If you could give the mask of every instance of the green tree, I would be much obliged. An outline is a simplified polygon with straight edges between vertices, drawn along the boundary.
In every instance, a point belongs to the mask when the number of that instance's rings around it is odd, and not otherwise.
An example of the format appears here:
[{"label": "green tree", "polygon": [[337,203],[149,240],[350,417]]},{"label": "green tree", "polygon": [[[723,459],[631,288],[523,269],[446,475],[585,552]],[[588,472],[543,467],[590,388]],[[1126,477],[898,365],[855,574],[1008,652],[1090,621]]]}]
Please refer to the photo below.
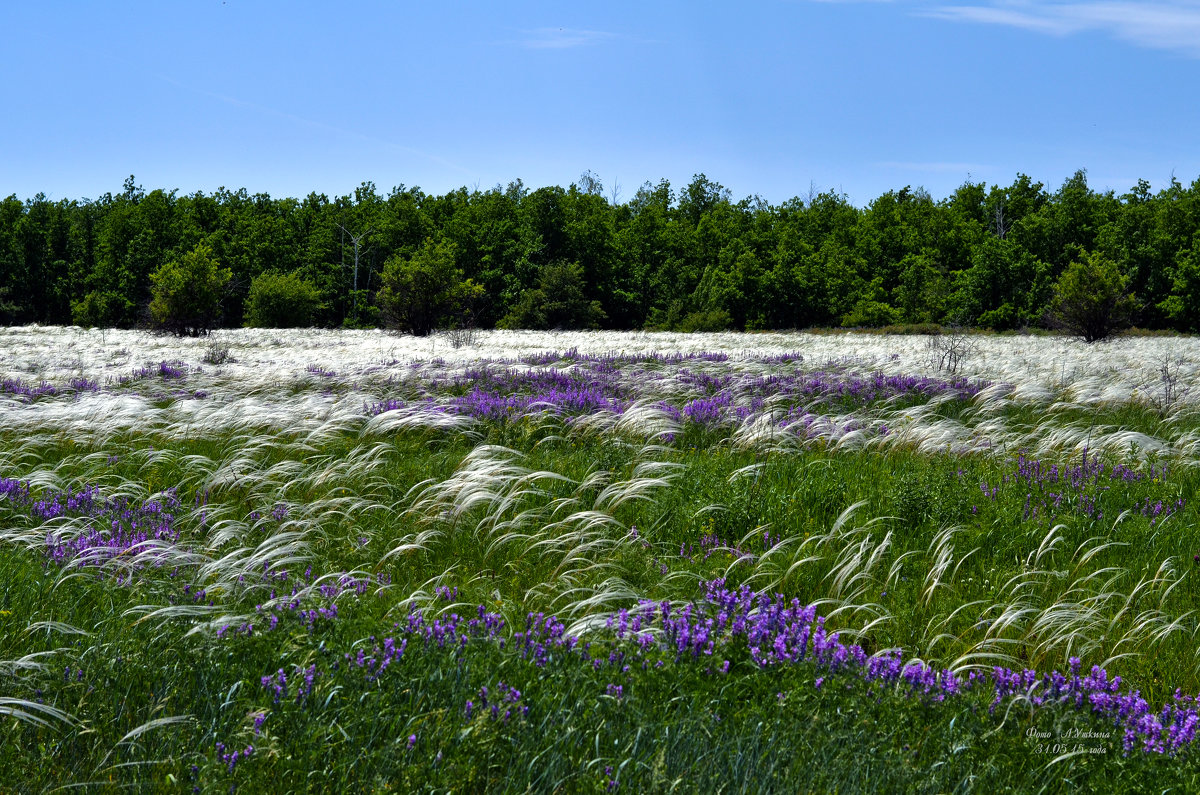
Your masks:
[{"label": "green tree", "polygon": [[970,267],[957,272],[954,282],[955,290],[950,297],[948,309],[949,319],[956,324],[986,326],[1000,331],[1038,320],[1038,300],[1045,301],[1045,294],[1039,295],[1039,277],[1047,268],[1031,255],[1009,240],[989,235],[975,248]]},{"label": "green tree", "polygon": [[0,287],[0,324],[5,325],[12,325],[20,311],[20,306],[10,300],[10,289],[6,287]]},{"label": "green tree", "polygon": [[311,326],[321,306],[321,294],[315,284],[298,273],[281,273],[277,271],[267,271],[254,278],[248,292],[245,309],[244,325],[248,327],[267,328],[297,328]]},{"label": "green tree", "polygon": [[599,301],[587,300],[583,270],[579,263],[557,262],[548,264],[541,269],[537,287],[524,292],[517,304],[498,324],[500,328],[517,329],[564,329],[597,328],[606,316]]},{"label": "green tree", "polygon": [[1180,252],[1173,282],[1173,288],[1170,295],[1158,304],[1158,309],[1170,319],[1175,328],[1191,332],[1200,331],[1200,234],[1191,249]]},{"label": "green tree", "polygon": [[221,302],[232,276],[230,269],[221,268],[208,245],[201,243],[178,259],[169,260],[150,274],[152,296],[149,308],[153,325],[176,334],[194,336],[206,334],[219,323],[221,316]]},{"label": "green tree", "polygon": [[134,305],[118,292],[111,290],[92,290],[85,294],[80,300],[71,302],[71,312],[72,322],[77,326],[103,328],[120,326],[123,322],[135,309]]},{"label": "green tree", "polygon": [[905,257],[899,264],[901,275],[899,286],[893,291],[894,301],[904,320],[910,323],[938,323],[945,314],[946,294],[948,290],[948,279],[943,269],[927,255],[912,254]]},{"label": "green tree", "polygon": [[1050,323],[1065,330],[1089,343],[1100,341],[1129,326],[1136,308],[1135,298],[1128,290],[1128,278],[1120,273],[1115,263],[1096,252],[1090,253],[1084,252],[1081,261],[1072,262],[1056,282],[1049,310]]},{"label": "green tree", "polygon": [[884,300],[886,295],[882,285],[883,277],[877,275],[859,294],[859,298],[851,309],[842,316],[840,324],[844,327],[864,327],[877,328],[898,323],[902,314]]},{"label": "green tree", "polygon": [[448,326],[462,326],[471,324],[474,305],[483,292],[481,287],[469,279],[463,279],[462,272],[456,265],[454,245],[447,241],[436,242],[428,237],[420,249],[410,257],[395,255],[385,262],[382,277],[382,286],[377,296],[386,325],[419,336],[426,336],[436,328]]},{"label": "green tree", "polygon": [[29,298],[32,292],[26,258],[18,231],[25,222],[25,209],[21,201],[13,194],[0,201],[0,287],[4,292],[0,299],[3,304],[0,314],[5,324],[25,322],[32,313]]},{"label": "green tree", "polygon": [[765,296],[759,295],[765,278],[762,265],[757,255],[740,241],[736,239],[719,253],[718,262],[706,269],[693,297],[696,305],[701,313],[723,312],[728,324],[741,331],[747,327],[760,328],[764,325]]}]

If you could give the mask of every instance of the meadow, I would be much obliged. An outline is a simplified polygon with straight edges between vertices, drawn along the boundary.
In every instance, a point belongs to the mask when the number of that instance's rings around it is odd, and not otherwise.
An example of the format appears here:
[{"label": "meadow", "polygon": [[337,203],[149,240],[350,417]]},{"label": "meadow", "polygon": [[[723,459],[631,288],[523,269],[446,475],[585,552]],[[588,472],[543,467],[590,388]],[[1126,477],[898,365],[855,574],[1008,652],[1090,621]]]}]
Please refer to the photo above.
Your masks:
[{"label": "meadow", "polygon": [[478,332],[474,338],[396,336],[377,331],[223,330],[195,340],[124,331],[32,326],[0,329],[0,716],[0,791],[783,791],[1198,791],[1200,721],[1200,540],[1195,534],[1200,456],[1200,339],[1134,336],[1090,346],[1061,337],[760,333]]}]

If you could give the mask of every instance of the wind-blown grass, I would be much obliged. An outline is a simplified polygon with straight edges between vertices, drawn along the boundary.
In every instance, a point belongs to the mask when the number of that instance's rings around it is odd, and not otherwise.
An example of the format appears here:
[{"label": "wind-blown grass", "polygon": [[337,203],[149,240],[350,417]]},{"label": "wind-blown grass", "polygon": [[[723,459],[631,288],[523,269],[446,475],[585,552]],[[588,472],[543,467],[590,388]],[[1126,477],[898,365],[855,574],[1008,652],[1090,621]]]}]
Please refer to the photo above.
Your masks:
[{"label": "wind-blown grass", "polygon": [[[1200,347],[1183,340],[1120,340],[1099,351],[1052,338],[981,338],[977,355],[954,378],[935,371],[922,338],[796,335],[483,334],[477,347],[435,352],[431,343],[369,332],[219,332],[234,359],[210,366],[203,344],[125,332],[25,328],[0,331],[0,578],[0,714],[15,734],[0,759],[0,777],[38,789],[70,785],[310,790],[310,770],[330,770],[322,785],[371,790],[433,788],[576,790],[842,789],[1105,788],[1115,780],[1195,787],[1194,694],[1200,692],[1194,454],[1200,431],[1190,382]],[[795,610],[777,634],[746,634],[773,610]],[[1177,376],[1167,391],[1153,364],[1170,355]]]}]

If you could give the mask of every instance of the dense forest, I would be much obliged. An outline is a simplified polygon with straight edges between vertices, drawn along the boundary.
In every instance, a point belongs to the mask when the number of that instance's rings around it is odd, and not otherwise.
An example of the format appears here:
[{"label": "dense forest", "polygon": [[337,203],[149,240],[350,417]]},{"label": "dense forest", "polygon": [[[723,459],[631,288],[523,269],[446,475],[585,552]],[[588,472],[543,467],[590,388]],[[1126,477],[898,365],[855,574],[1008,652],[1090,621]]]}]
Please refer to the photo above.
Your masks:
[{"label": "dense forest", "polygon": [[[332,328],[382,325],[404,284],[394,277],[407,262],[441,262],[468,286],[469,311],[454,318],[482,328],[507,327],[715,330],[937,323],[1008,329],[1043,325],[1056,281],[1073,261],[1104,261],[1117,269],[1135,301],[1134,323],[1152,329],[1200,330],[1200,178],[1187,187],[1175,180],[1155,194],[1144,180],[1125,194],[1093,191],[1080,170],[1054,191],[1022,174],[1008,187],[967,181],[946,199],[936,200],[922,189],[892,190],[859,209],[834,192],[813,193],[775,206],[757,197],[734,201],[726,188],[700,174],[679,191],[665,180],[644,185],[624,202],[588,171],[572,186],[528,189],[521,181],[484,191],[462,188],[437,197],[403,185],[382,196],[369,181],[347,196],[286,198],[221,189],[212,194],[142,189],[131,176],[120,193],[91,200],[5,199],[0,202],[0,322],[129,327],[147,322],[156,270],[200,250],[222,268],[219,325],[288,325],[287,305],[304,305],[301,322]],[[283,313],[266,311],[272,291],[283,296]],[[255,313],[247,311],[257,289]]]}]

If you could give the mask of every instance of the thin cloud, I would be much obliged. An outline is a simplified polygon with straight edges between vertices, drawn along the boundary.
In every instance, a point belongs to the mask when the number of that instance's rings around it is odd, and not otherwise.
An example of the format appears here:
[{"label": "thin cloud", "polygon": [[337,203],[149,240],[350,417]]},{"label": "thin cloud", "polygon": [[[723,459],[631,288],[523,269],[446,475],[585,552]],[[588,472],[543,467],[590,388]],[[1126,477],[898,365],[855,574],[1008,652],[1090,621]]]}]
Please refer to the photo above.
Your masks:
[{"label": "thin cloud", "polygon": [[1178,0],[1174,2],[1131,2],[1127,0],[1114,0],[1107,2],[1067,2],[1051,3],[1028,0],[1024,2],[994,2],[989,4],[942,6],[922,12],[925,16],[954,21],[1003,25],[1051,35],[1064,36],[1087,31],[1100,31],[1139,46],[1181,52],[1200,58],[1200,3],[1195,0]]},{"label": "thin cloud", "polygon": [[926,16],[945,20],[1005,25],[1047,34],[1062,36],[1083,30],[1084,26],[1071,24],[1066,20],[1049,15],[1042,15],[1025,10],[1003,7],[965,6],[947,6],[924,12]]},{"label": "thin cloud", "polygon": [[617,38],[616,34],[601,31],[556,27],[548,27],[524,31],[522,37],[512,43],[528,49],[567,49],[597,45]]}]

